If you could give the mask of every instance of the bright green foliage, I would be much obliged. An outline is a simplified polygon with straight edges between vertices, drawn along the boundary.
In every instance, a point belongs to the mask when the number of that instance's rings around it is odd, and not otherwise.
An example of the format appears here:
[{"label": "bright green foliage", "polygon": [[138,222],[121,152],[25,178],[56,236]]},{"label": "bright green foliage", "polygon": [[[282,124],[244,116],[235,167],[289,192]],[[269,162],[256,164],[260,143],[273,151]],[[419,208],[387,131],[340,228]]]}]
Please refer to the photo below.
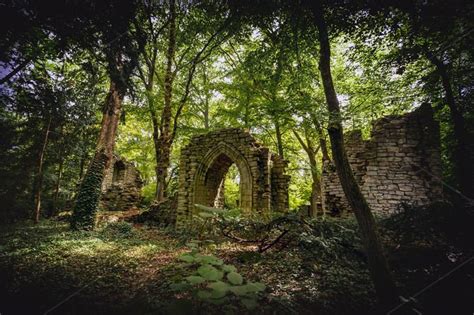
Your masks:
[{"label": "bright green foliage", "polygon": [[241,285],[243,283],[243,279],[241,275],[236,272],[231,272],[227,274],[227,279],[230,280],[228,281],[234,285]]},{"label": "bright green foliage", "polygon": [[104,175],[104,171],[107,157],[103,154],[98,154],[91,164],[85,176],[77,197],[71,220],[71,227],[76,230],[92,230],[95,226],[97,208],[101,192],[101,186]]},{"label": "bright green foliage", "polygon": [[251,310],[257,307],[260,295],[265,291],[266,286],[262,283],[245,281],[241,274],[238,273],[235,266],[224,264],[221,260],[214,256],[210,255],[202,255],[197,248],[197,242],[192,242],[191,252],[183,254],[178,258],[186,263],[183,267],[192,274],[184,278],[184,281],[173,283],[171,288],[176,291],[190,292],[198,299],[204,302],[219,305],[226,303],[238,302],[246,308]]},{"label": "bright green foliage", "polygon": [[236,165],[234,163],[228,170],[225,179],[224,185],[225,189],[225,208],[234,208],[238,207],[237,200],[241,199],[240,198],[240,192],[239,188],[240,174]]}]

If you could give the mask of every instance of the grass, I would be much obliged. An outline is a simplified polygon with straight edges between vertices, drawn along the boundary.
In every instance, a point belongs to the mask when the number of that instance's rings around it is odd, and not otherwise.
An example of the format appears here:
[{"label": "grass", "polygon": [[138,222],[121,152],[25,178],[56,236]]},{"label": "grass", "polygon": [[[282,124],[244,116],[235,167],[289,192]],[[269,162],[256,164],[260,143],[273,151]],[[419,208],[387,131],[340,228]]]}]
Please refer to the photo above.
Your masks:
[{"label": "grass", "polygon": [[61,307],[62,311],[75,313],[83,309],[101,311],[111,309],[110,311],[122,309],[134,299],[150,283],[158,280],[163,266],[169,264],[179,252],[180,248],[174,240],[155,230],[137,229],[121,230],[106,228],[96,232],[71,232],[66,223],[51,221],[44,221],[37,225],[27,225],[23,223],[1,229],[0,249],[1,253],[0,260],[2,284],[2,291],[11,299],[5,299],[8,303],[6,313],[24,313],[25,309],[34,313],[43,313],[77,290],[83,288],[79,294]]}]

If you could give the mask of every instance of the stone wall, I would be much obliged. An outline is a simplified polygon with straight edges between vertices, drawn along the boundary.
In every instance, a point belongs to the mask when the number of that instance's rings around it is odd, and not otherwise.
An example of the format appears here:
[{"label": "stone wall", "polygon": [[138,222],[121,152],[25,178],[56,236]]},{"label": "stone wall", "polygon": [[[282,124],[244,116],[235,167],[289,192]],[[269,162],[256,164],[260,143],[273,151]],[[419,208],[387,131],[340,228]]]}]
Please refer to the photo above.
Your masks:
[{"label": "stone wall", "polygon": [[222,185],[222,181],[231,165],[235,162],[240,174],[240,207],[245,212],[256,211],[263,214],[272,211],[286,211],[288,207],[288,194],[289,176],[285,174],[286,162],[270,152],[260,144],[246,131],[236,128],[218,130],[193,137],[188,145],[182,149],[180,162],[177,219],[177,228],[191,221],[192,215],[196,210],[194,204],[202,204],[208,206],[218,206],[222,204],[222,192],[226,189]]},{"label": "stone wall", "polygon": [[[433,113],[431,107],[425,104],[413,112],[403,115],[394,115],[385,117],[374,122],[370,139],[366,141],[362,139],[360,130],[345,134],[345,146],[352,169],[362,191],[373,211],[380,213],[393,213],[401,203],[425,205],[442,197],[442,185],[437,179],[441,178],[441,169],[439,125],[433,118]],[[344,213],[350,211],[334,166],[328,161],[324,163],[322,180],[326,210],[334,214]]]},{"label": "stone wall", "polygon": [[120,157],[115,155],[111,163],[109,168],[106,172],[102,186],[102,194],[99,206],[102,210],[111,211],[124,211],[137,208],[138,205],[141,200],[141,190],[143,183],[139,172],[133,164]]}]

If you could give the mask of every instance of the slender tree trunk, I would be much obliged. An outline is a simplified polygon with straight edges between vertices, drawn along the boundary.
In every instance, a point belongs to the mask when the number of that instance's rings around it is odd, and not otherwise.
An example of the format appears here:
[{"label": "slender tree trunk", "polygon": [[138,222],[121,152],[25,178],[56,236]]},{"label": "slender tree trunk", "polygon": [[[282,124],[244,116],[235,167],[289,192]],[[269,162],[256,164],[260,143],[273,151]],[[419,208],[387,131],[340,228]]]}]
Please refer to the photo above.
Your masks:
[{"label": "slender tree trunk", "polygon": [[316,159],[310,159],[311,170],[312,178],[312,188],[310,204],[311,210],[311,217],[317,217],[318,213],[318,205],[317,205],[319,197],[321,194],[321,185],[319,177],[317,173],[316,164]]},{"label": "slender tree trunk", "polygon": [[[154,111],[150,111],[152,123],[153,131],[153,141],[155,152],[155,158],[156,164],[155,169],[155,173],[157,180],[158,180],[160,172],[159,171],[158,167],[160,152],[159,128],[158,118],[157,120],[156,112],[153,110]],[[158,184],[155,190],[155,196],[157,197],[158,195]]]},{"label": "slender tree trunk", "polygon": [[53,200],[53,210],[56,214],[57,208],[57,203],[59,195],[60,188],[60,184],[62,177],[64,160],[61,155],[58,169],[57,180],[56,180],[54,193]]},{"label": "slender tree trunk", "polygon": [[170,8],[170,14],[169,31],[167,57],[167,63],[164,86],[164,106],[162,111],[160,128],[159,147],[158,157],[156,169],[157,181],[156,200],[161,201],[165,199],[166,179],[168,175],[168,170],[170,163],[170,159],[172,140],[172,133],[171,124],[172,114],[171,109],[172,103],[174,74],[173,73],[173,61],[175,56],[176,42],[176,23],[175,0],[169,0]]},{"label": "slender tree trunk", "polygon": [[244,114],[244,124],[246,129],[250,129],[250,94],[247,88],[246,91],[245,105]]},{"label": "slender tree trunk", "polygon": [[205,106],[204,113],[203,111],[204,121],[204,128],[207,130],[209,130],[210,126],[209,111],[209,101],[206,96]]},{"label": "slender tree trunk", "polygon": [[204,128],[209,131],[210,125],[210,121],[209,117],[210,113],[210,96],[208,84],[208,79],[206,71],[206,67],[204,65],[203,74],[203,84],[205,91],[204,90],[205,95],[204,102],[204,107],[202,112],[203,114]]},{"label": "slender tree trunk", "polygon": [[[123,99],[125,95],[126,88],[120,78],[111,77],[110,87],[104,105],[100,132],[94,156],[86,172],[82,181],[73,211],[71,226],[74,229],[92,230],[95,226],[95,220],[97,208],[101,193],[101,188],[106,169],[108,168],[113,157],[116,135],[121,113]],[[121,62],[118,67],[121,69]]]},{"label": "slender tree trunk", "polygon": [[317,162],[316,157],[317,151],[314,147],[311,142],[306,135],[306,143],[298,133],[295,129],[293,131],[298,141],[305,151],[307,153],[311,170],[312,180],[312,188],[310,202],[310,217],[317,217],[318,211],[317,202],[318,198],[321,194],[321,184],[317,169]]},{"label": "slender tree trunk", "polygon": [[275,116],[274,121],[275,129],[277,141],[277,147],[279,156],[283,159],[284,159],[284,152],[282,140],[282,136],[279,119],[276,117]]},{"label": "slender tree trunk", "polygon": [[372,280],[374,284],[378,300],[381,310],[386,310],[391,306],[395,305],[398,301],[397,289],[393,280],[388,264],[384,255],[382,245],[377,230],[374,218],[367,202],[360,190],[352,171],[344,147],[342,121],[338,99],[333,83],[330,65],[330,47],[327,28],[322,7],[320,4],[314,11],[315,23],[318,28],[320,48],[320,55],[319,68],[322,79],[328,109],[330,116],[328,131],[331,143],[332,155],[343,190],[348,201],[355,214],[360,230],[367,254],[369,268]]},{"label": "slender tree trunk", "polygon": [[474,197],[474,189],[472,183],[472,177],[474,174],[472,163],[470,159],[469,141],[467,132],[465,126],[465,120],[456,102],[448,73],[447,68],[443,61],[438,58],[428,50],[426,50],[426,54],[431,63],[435,66],[440,78],[445,94],[446,102],[450,110],[450,114],[456,141],[453,157],[455,165],[455,170],[456,180],[462,193],[467,196]]},{"label": "slender tree trunk", "polygon": [[43,143],[39,154],[38,163],[38,169],[35,181],[35,192],[34,196],[35,202],[35,211],[34,222],[37,223],[39,222],[41,209],[41,198],[43,179],[43,170],[44,158],[49,138],[50,131],[52,119],[52,115],[50,114],[45,132]]},{"label": "slender tree trunk", "polygon": [[[146,91],[149,110],[150,115],[152,123],[153,133],[152,135],[155,152],[155,160],[157,165],[158,165],[160,153],[160,142],[159,137],[160,133],[159,128],[160,128],[154,104],[153,92],[154,78],[154,68],[149,70],[148,79],[146,83]],[[159,171],[158,173],[158,168],[156,165],[155,169],[156,178],[158,179]],[[155,196],[159,195],[158,194],[158,185],[155,191]],[[151,66],[154,67],[154,65]]]},{"label": "slender tree trunk", "polygon": [[329,161],[330,159],[328,151],[326,139],[324,135],[323,130],[320,123],[317,119],[315,115],[311,115],[315,128],[319,138],[319,141],[323,158],[323,162],[325,161]]}]

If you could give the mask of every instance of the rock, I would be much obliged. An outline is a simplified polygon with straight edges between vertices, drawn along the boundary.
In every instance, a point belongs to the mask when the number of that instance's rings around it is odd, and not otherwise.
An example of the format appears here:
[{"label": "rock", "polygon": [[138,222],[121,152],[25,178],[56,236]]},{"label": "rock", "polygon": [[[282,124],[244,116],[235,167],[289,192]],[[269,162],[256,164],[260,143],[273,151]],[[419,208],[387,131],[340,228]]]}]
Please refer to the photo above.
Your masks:
[{"label": "rock", "polygon": [[163,226],[174,226],[176,222],[177,196],[175,196],[160,202],[155,202],[150,206],[148,210],[144,212],[137,216],[131,218],[128,220],[138,223],[145,223],[158,225]]}]

